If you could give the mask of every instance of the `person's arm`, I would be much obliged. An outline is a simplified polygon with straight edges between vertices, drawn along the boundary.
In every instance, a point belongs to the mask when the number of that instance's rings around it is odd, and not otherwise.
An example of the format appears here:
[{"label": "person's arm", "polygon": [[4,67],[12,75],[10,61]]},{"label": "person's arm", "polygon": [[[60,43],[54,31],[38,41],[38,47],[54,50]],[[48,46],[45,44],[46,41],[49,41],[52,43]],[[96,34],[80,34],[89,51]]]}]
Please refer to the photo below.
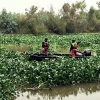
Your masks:
[{"label": "person's arm", "polygon": [[49,42],[48,44],[48,49],[49,47]]},{"label": "person's arm", "polygon": [[80,41],[76,43],[78,44],[82,43],[80,42]]}]

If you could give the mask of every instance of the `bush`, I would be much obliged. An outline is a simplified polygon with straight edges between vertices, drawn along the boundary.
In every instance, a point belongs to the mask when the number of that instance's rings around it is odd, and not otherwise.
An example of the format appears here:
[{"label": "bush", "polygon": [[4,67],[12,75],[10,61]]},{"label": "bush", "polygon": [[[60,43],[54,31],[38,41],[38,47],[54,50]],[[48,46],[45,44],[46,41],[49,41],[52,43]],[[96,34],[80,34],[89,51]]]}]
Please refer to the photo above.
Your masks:
[{"label": "bush", "polygon": [[39,20],[31,19],[30,19],[27,24],[29,25],[27,25],[30,32],[30,33],[35,35],[40,34],[44,34],[48,32],[47,27],[43,24],[45,23],[41,23]]},{"label": "bush", "polygon": [[49,14],[48,17],[48,19],[45,24],[47,27],[49,31],[49,32],[58,34],[62,34],[66,33],[65,28],[65,24],[64,20],[60,19],[60,17],[58,16],[54,16],[51,14]]},{"label": "bush", "polygon": [[8,13],[7,13],[5,9],[3,9],[1,14],[0,17],[0,27],[3,33],[15,33],[17,29],[17,22],[16,24],[14,14]]}]

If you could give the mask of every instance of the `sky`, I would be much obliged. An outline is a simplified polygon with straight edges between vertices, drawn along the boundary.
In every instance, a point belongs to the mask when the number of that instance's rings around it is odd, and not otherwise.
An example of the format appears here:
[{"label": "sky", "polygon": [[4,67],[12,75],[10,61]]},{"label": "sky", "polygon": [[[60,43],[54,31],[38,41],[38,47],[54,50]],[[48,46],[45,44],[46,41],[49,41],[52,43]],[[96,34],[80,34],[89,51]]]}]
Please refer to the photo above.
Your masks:
[{"label": "sky", "polygon": [[[10,12],[15,13],[13,12],[18,13],[25,13],[25,9],[28,8],[26,9],[31,9],[29,8],[33,5],[36,6],[40,9],[43,8],[48,11],[50,10],[50,6],[52,5],[55,12],[56,12],[60,9],[61,9],[64,3],[68,3],[71,4],[76,2],[77,1],[83,1],[81,0],[0,0],[0,13],[4,8],[8,11],[6,12]],[[93,7],[97,8],[96,2],[100,0],[85,0],[85,2],[87,6],[87,11],[90,7],[91,6],[95,6]]]}]

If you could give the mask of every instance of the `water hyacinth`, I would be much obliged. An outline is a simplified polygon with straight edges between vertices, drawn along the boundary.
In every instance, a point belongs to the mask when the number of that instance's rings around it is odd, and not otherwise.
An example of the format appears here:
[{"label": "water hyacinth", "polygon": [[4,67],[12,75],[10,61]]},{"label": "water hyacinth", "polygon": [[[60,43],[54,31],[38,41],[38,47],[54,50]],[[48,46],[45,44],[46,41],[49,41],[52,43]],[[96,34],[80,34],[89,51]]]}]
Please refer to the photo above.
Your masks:
[{"label": "water hyacinth", "polygon": [[[61,36],[63,37],[56,35],[47,35],[47,38],[49,38],[50,47],[50,51],[49,52],[53,54],[53,52],[58,50],[58,52],[59,54],[61,49],[62,49],[64,53],[68,52],[71,39],[72,39],[74,36],[76,40],[80,40],[80,38],[82,42],[79,49],[85,49],[86,47],[93,48],[92,51],[98,52],[98,55],[96,56],[92,56],[88,58],[82,58],[76,59],[65,57],[57,57],[59,58],[49,60],[47,59],[44,61],[39,62],[37,61],[28,61],[27,56],[31,53],[40,52],[41,47],[41,43],[44,39],[44,36],[37,37],[32,35],[15,35],[17,36],[12,35],[0,34],[1,39],[0,44],[1,44],[0,53],[0,99],[3,100],[10,100],[12,96],[14,96],[16,92],[16,91],[19,87],[27,85],[34,86],[39,86],[39,84],[44,83],[45,83],[46,86],[52,85],[53,86],[58,86],[72,84],[76,84],[88,82],[99,82],[100,80],[100,56],[99,54],[100,46],[97,46],[100,40],[100,34],[95,34],[89,35],[91,34],[79,35],[71,35],[65,36],[67,35]],[[15,45],[20,48],[20,49],[22,53],[19,54],[19,49],[10,48],[6,45]],[[22,50],[23,44],[25,47],[25,43],[27,45],[32,48],[30,49]],[[66,51],[65,47],[68,48]],[[55,47],[55,49],[53,48],[51,47]],[[95,40],[97,39],[98,41]],[[60,39],[60,44],[59,42]]]}]

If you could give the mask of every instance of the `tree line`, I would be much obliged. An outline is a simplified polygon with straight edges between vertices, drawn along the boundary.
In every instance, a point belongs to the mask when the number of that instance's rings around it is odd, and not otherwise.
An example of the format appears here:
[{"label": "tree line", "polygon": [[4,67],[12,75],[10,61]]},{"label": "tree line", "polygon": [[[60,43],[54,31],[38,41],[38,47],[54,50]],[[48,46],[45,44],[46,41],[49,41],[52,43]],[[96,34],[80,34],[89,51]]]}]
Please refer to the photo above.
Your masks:
[{"label": "tree line", "polygon": [[61,34],[78,33],[87,33],[100,32],[100,1],[97,2],[98,9],[97,9],[92,6],[90,8],[87,12],[86,7],[86,5],[85,0],[79,2],[78,1],[74,3],[70,4],[68,3],[64,3],[61,9],[56,14],[52,6],[50,7],[50,11],[46,11],[43,7],[41,10],[38,10],[38,7],[33,5],[33,6],[30,7],[30,9],[25,9],[25,14],[15,13],[7,12],[7,10],[5,9],[2,10],[0,14],[0,32],[5,33],[26,34],[33,34],[35,35],[49,33]]}]

